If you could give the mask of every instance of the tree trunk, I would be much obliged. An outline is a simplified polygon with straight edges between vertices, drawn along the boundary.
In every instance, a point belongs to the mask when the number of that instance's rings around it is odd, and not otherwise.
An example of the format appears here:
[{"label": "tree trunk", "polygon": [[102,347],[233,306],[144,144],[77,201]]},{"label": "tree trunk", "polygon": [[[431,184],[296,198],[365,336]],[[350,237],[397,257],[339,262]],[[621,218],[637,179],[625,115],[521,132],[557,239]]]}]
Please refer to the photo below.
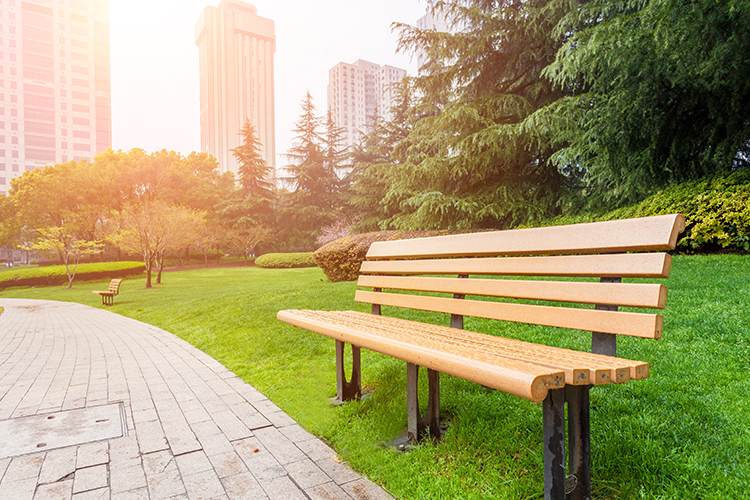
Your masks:
[{"label": "tree trunk", "polygon": [[68,279],[68,285],[65,289],[72,289],[72,284],[74,277],[74,275],[70,272],[68,259],[66,259],[64,263],[66,268],[66,271]]},{"label": "tree trunk", "polygon": [[145,288],[148,289],[153,288],[152,285],[152,275],[151,275],[153,263],[153,258],[150,258],[145,261],[147,275],[146,284]]},{"label": "tree trunk", "polygon": [[159,285],[161,284],[162,273],[163,267],[164,255],[162,254],[161,256],[157,257],[157,277],[156,284]]}]

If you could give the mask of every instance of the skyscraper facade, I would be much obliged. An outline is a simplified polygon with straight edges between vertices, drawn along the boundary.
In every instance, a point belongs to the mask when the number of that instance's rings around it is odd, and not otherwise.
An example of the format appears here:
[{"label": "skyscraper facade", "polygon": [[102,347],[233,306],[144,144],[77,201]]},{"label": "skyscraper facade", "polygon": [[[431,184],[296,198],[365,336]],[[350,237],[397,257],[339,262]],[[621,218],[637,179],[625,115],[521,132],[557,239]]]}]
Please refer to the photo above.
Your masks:
[{"label": "skyscraper facade", "polygon": [[200,74],[200,99],[201,149],[217,158],[222,173],[229,171],[237,172],[238,165],[230,150],[240,144],[240,129],[247,119],[254,126],[262,149],[261,154],[269,166],[275,167],[275,121],[274,76],[275,32],[274,21],[258,16],[255,5],[238,0],[222,0],[217,7],[206,7],[196,25],[195,36],[196,44],[199,48]]},{"label": "skyscraper facade", "polygon": [[56,163],[92,158],[97,153],[111,147],[111,121],[109,11],[108,0],[3,0],[0,14],[0,192],[7,193],[11,180],[26,171]]},{"label": "skyscraper facade", "polygon": [[374,116],[380,116],[387,120],[391,118],[390,109],[393,105],[395,96],[391,85],[400,82],[407,74],[405,70],[386,65],[382,66],[363,60],[358,60],[351,64],[341,62],[329,70],[329,83],[327,89],[328,107],[337,126],[343,129],[343,145],[349,147],[357,142],[360,132],[366,133],[371,125]]}]

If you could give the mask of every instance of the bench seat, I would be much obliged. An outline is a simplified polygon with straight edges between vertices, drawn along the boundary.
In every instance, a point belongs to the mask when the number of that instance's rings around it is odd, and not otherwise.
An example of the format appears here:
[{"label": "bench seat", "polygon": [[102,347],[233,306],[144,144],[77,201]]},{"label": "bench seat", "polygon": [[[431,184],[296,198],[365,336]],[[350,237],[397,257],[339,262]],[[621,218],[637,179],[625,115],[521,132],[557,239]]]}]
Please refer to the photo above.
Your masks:
[{"label": "bench seat", "polygon": [[92,291],[93,294],[101,295],[103,305],[113,305],[114,297],[119,294],[119,289],[123,279],[113,279],[110,283],[108,290],[104,291]]},{"label": "bench seat", "polygon": [[278,318],[285,322],[334,339],[384,354],[443,373],[452,375],[537,402],[543,402],[550,388],[560,388],[566,385],[602,385],[646,378],[649,373],[649,365],[643,362],[532,343],[469,331],[384,316],[351,311],[284,310],[278,313]]}]

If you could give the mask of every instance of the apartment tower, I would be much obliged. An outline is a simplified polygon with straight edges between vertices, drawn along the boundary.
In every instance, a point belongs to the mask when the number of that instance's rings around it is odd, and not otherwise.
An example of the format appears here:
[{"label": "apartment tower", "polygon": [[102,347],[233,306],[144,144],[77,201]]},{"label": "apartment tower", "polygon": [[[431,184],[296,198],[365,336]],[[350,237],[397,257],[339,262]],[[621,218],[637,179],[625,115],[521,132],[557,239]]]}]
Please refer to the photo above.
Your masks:
[{"label": "apartment tower", "polygon": [[247,119],[254,125],[261,145],[262,155],[269,166],[275,167],[275,131],[274,74],[275,32],[274,21],[258,16],[255,5],[238,0],[222,0],[217,7],[206,7],[197,23],[195,33],[196,44],[199,48],[200,74],[200,97],[201,149],[217,158],[222,173],[229,171],[238,172],[238,165],[230,150],[240,145],[240,129]]},{"label": "apartment tower", "polygon": [[327,88],[328,106],[332,113],[334,122],[344,130],[343,145],[349,147],[358,141],[360,132],[367,133],[372,125],[372,119],[377,115],[387,120],[391,118],[390,108],[394,105],[395,95],[391,85],[400,81],[406,76],[406,71],[392,66],[383,66],[363,60],[358,60],[351,64],[341,62],[329,70],[329,83]]},{"label": "apartment tower", "polygon": [[7,193],[11,180],[26,171],[56,163],[93,158],[95,154],[111,147],[111,120],[109,18],[108,0],[1,0],[0,17],[0,192]]}]

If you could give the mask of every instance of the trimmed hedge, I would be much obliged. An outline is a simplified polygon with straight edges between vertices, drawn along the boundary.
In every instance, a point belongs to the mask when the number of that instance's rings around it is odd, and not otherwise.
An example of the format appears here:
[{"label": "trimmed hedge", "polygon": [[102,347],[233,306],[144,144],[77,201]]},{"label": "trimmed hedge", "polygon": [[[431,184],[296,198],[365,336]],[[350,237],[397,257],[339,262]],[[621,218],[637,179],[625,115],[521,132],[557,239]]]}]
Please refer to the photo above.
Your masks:
[{"label": "trimmed hedge", "polygon": [[313,252],[301,252],[299,253],[272,253],[261,255],[255,259],[255,266],[263,268],[293,268],[316,267],[317,265],[313,258]]},{"label": "trimmed hedge", "polygon": [[721,173],[700,181],[691,181],[667,188],[634,205],[602,213],[587,213],[570,216],[563,216],[541,221],[538,226],[547,226],[642,217],[675,213],[682,213],[686,220],[686,230],[678,240],[677,249],[681,251],[709,252],[724,249],[744,251],[750,250],[750,169],[744,169],[730,173]]},{"label": "trimmed hedge", "polygon": [[330,281],[334,282],[345,281],[353,281],[357,279],[361,265],[371,244],[377,241],[386,241],[444,235],[449,233],[446,231],[381,231],[348,236],[331,242],[316,250],[313,254],[316,263],[324,272]]},{"label": "trimmed hedge", "polygon": [[[16,272],[10,271],[0,273],[0,288],[19,286],[42,286],[67,284],[68,280],[67,273],[64,265],[20,269]],[[81,281],[119,278],[141,274],[145,269],[144,262],[107,262],[105,263],[81,263],[76,269],[75,279]]]}]

